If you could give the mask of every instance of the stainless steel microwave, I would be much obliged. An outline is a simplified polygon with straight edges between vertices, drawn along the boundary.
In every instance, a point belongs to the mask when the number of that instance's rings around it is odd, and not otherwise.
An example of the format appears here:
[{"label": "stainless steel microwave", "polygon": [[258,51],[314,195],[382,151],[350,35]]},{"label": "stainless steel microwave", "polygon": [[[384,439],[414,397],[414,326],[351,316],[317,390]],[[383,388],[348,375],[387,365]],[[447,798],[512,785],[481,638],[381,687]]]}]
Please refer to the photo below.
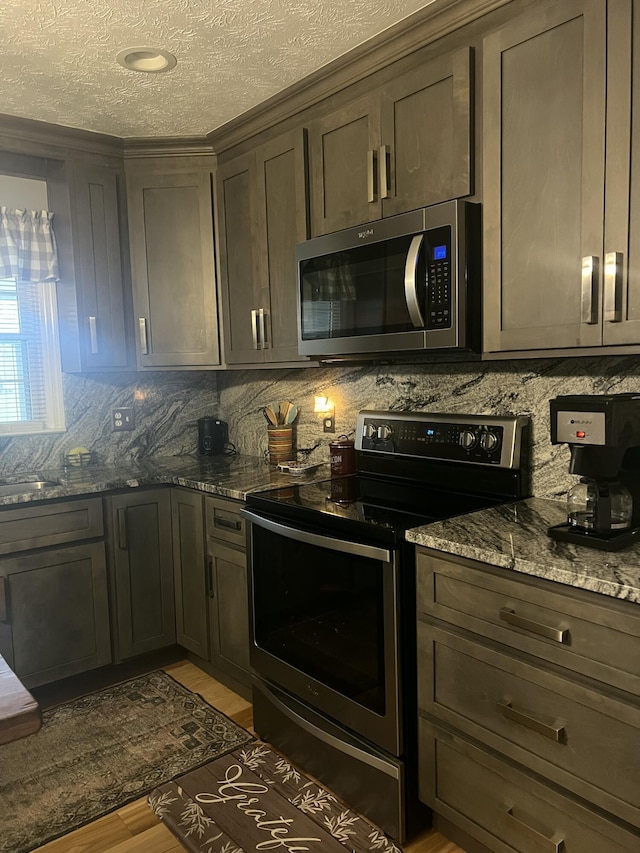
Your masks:
[{"label": "stainless steel microwave", "polygon": [[296,246],[299,354],[324,358],[414,352],[475,349],[479,344],[480,320],[480,229],[479,204],[454,200],[309,240]]}]

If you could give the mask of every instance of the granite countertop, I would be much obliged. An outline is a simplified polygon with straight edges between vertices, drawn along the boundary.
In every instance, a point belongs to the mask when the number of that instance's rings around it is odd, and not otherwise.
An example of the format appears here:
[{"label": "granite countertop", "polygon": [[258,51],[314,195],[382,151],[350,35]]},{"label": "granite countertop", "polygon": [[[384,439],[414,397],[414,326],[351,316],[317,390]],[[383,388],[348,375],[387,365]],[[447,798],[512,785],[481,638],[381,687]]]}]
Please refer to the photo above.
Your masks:
[{"label": "granite countertop", "polygon": [[37,478],[56,483],[41,489],[32,489],[27,482],[16,494],[2,495],[2,484],[12,484],[21,481],[20,473],[0,477],[0,508],[31,502],[102,493],[119,489],[158,485],[179,485],[224,497],[245,501],[247,493],[290,485],[294,482],[308,482],[329,477],[329,465],[324,463],[302,475],[283,473],[260,457],[222,456],[209,457],[191,456],[155,457],[120,465],[90,465],[76,468],[36,470]]},{"label": "granite countertop", "polygon": [[547,527],[566,521],[565,502],[538,498],[531,498],[411,529],[406,535],[407,540],[416,544],[508,569],[640,604],[640,545],[616,552],[609,552],[551,539],[547,534]]}]

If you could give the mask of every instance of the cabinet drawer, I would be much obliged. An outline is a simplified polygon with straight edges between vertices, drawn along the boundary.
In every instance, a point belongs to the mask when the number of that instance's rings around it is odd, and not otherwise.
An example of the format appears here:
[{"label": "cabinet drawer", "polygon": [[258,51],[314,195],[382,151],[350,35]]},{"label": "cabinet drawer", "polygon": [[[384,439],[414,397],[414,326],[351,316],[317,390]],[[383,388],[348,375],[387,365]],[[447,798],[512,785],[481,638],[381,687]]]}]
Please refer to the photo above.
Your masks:
[{"label": "cabinet drawer", "polygon": [[533,578],[514,577],[505,570],[438,557],[419,549],[417,557],[417,590],[418,614],[432,616],[585,675],[636,695],[640,694],[640,609],[637,605]]},{"label": "cabinet drawer", "polygon": [[514,657],[446,631],[420,623],[418,627],[419,677],[419,707],[552,781],[557,783],[634,825],[640,826],[640,708],[636,702],[623,702]]},{"label": "cabinet drawer", "polygon": [[91,499],[45,503],[36,506],[32,505],[23,508],[0,511],[0,555],[103,536],[103,515],[101,498],[89,498]]},{"label": "cabinet drawer", "polygon": [[625,853],[638,850],[638,836],[523,773],[504,761],[422,719],[419,724],[419,770],[420,798],[438,814],[454,823],[494,853],[601,853]]},{"label": "cabinet drawer", "polygon": [[212,537],[246,549],[245,532],[245,521],[241,514],[243,503],[207,496],[205,500],[206,528],[207,537]]}]

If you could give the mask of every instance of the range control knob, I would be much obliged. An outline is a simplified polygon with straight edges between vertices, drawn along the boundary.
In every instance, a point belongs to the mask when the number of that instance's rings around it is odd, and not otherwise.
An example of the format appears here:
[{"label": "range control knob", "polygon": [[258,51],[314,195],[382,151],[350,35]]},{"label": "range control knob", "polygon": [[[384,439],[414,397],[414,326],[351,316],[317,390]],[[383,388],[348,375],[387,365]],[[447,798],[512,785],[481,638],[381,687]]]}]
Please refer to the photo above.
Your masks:
[{"label": "range control knob", "polygon": [[378,427],[377,434],[378,439],[385,441],[391,438],[392,434],[392,430],[390,426],[386,425],[382,425]]},{"label": "range control knob", "polygon": [[470,430],[462,430],[459,435],[459,445],[466,449],[470,449],[474,447],[476,443],[476,435]]},{"label": "range control knob", "polygon": [[499,444],[499,437],[495,433],[491,432],[483,432],[480,438],[480,445],[482,449],[489,452],[497,448]]},{"label": "range control knob", "polygon": [[363,433],[365,438],[372,439],[377,438],[378,430],[375,424],[371,423],[366,423],[364,426]]}]

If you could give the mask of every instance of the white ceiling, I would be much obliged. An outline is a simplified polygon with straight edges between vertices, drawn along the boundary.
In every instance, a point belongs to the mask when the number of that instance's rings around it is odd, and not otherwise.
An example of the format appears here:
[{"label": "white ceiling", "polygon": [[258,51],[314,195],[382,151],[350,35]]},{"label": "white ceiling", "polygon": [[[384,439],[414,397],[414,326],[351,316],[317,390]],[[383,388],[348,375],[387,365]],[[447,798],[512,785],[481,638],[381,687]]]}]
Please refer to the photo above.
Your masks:
[{"label": "white ceiling", "polygon": [[[434,0],[1,0],[0,5],[0,112],[123,137],[202,136],[427,5]],[[168,50],[178,58],[175,70],[150,75],[127,70],[116,63],[116,54],[125,48],[149,46]]]}]

